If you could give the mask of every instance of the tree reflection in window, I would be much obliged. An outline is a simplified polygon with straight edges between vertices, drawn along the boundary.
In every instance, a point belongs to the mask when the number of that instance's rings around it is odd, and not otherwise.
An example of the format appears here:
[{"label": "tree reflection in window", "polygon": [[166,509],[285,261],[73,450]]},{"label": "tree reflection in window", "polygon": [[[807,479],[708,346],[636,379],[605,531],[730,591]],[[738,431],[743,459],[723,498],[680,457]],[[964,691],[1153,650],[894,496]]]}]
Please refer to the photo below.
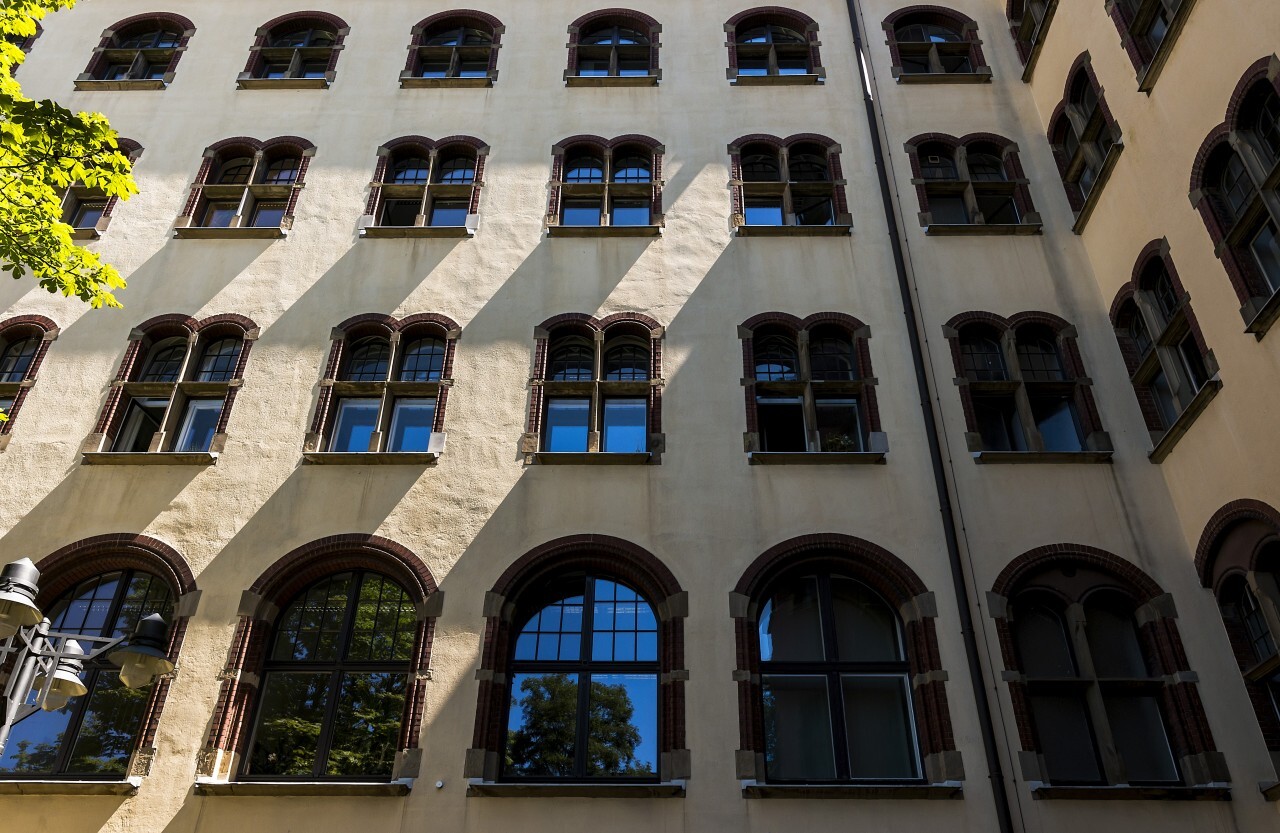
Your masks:
[{"label": "tree reflection in window", "polygon": [[526,619],[515,642],[503,776],[511,779],[568,780],[601,779],[656,779],[658,771],[658,625],[654,608],[632,588],[608,579],[579,575],[560,580],[540,594],[543,606]]},{"label": "tree reflection in window", "polygon": [[403,588],[384,575],[358,571],[329,576],[306,590],[282,612],[265,668],[255,732],[244,775],[250,778],[309,780],[387,779],[391,776],[404,709],[409,669],[416,631],[415,607]]},{"label": "tree reflection in window", "polygon": [[[37,711],[15,725],[0,760],[0,770],[6,777],[67,776],[89,779],[123,779],[152,688],[128,689],[120,682],[118,670],[104,657],[86,663],[81,678],[90,693],[71,700],[57,711]],[[172,592],[163,580],[142,571],[127,570],[103,574],[82,582],[46,609],[54,631],[98,637],[113,637],[131,634],[138,619],[156,612],[168,619],[172,616]]]}]

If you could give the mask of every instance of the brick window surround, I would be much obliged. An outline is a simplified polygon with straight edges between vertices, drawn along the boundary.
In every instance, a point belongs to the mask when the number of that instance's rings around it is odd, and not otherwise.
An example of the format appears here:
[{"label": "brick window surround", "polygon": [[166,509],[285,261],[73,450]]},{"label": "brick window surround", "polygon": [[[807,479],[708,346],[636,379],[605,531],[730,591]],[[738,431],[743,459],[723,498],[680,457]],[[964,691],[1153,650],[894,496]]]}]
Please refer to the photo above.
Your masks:
[{"label": "brick window surround", "polygon": [[[1045,461],[1050,453],[1054,462],[1099,462],[1110,459],[1112,448],[1109,435],[1103,430],[1093,393],[1077,342],[1077,330],[1061,317],[1038,311],[1019,312],[1007,318],[983,310],[957,314],[942,327],[950,346],[959,394],[965,418],[967,447],[979,462]],[[1069,403],[1078,434],[1080,449],[1056,451],[1046,447],[1036,403],[1061,400]],[[983,400],[1009,408],[1008,421],[1011,432],[1021,431],[1026,449],[988,448],[981,429],[986,425],[979,417],[979,407]],[[1034,341],[1036,336],[1052,338],[1058,368],[1044,368],[1044,375],[1023,366],[1020,336]],[[967,371],[962,342],[971,334],[991,340],[997,348],[990,374]]]},{"label": "brick window surround", "polygon": [[518,615],[528,612],[542,586],[559,576],[583,572],[624,582],[645,597],[656,609],[659,622],[659,778],[664,782],[690,778],[690,753],[685,747],[685,682],[690,678],[684,660],[684,620],[688,614],[688,596],[669,569],[650,552],[625,540],[601,534],[581,534],[548,541],[523,555],[502,574],[484,600],[485,628],[481,664],[476,676],[479,681],[478,704],[472,747],[466,754],[463,777],[493,782],[499,780],[506,735],[510,676],[508,672],[514,649]]},{"label": "brick window surround", "polygon": [[[974,133],[958,138],[944,133],[925,133],[910,139],[904,146],[910,158],[912,178],[920,204],[919,222],[931,233],[1034,233],[1041,229],[1041,219],[1033,204],[1029,184],[1020,160],[1016,143],[1004,137],[989,133]],[[960,217],[935,217],[930,208],[930,194],[943,199],[962,200],[965,223],[954,222]],[[1002,166],[998,171],[976,172],[970,162],[970,154],[998,158]],[[1016,210],[1016,217],[1007,216],[1010,202]]]},{"label": "brick window surround", "polygon": [[[1257,60],[1241,77],[1228,103],[1225,120],[1210,132],[1197,152],[1190,181],[1190,200],[1198,210],[1237,297],[1246,329],[1260,339],[1280,314],[1280,263],[1263,268],[1263,259],[1250,244],[1269,229],[1275,235],[1280,228],[1280,190],[1266,187],[1280,174],[1280,158],[1258,129],[1265,113],[1264,104],[1273,107],[1280,94],[1280,59],[1274,54]],[[1238,174],[1236,184],[1245,192],[1239,206],[1232,206],[1223,190],[1222,179],[1233,168]],[[1272,128],[1270,142],[1275,142],[1276,128]]]},{"label": "brick window surround", "polygon": [[[17,41],[17,36],[10,40],[11,43],[19,48],[24,54],[30,52],[36,42],[43,33],[43,26],[38,22],[34,22],[35,30],[33,34]],[[18,65],[15,65],[13,70],[17,71]]]},{"label": "brick window surround", "polygon": [[[348,318],[332,330],[330,349],[321,381],[312,423],[304,442],[304,452],[321,452],[329,441],[341,395],[350,392],[383,400],[382,411],[387,412],[396,396],[410,394],[435,398],[433,433],[443,434],[449,393],[454,382],[453,371],[457,342],[463,330],[453,319],[438,313],[418,313],[401,318],[379,313],[365,313]],[[417,338],[426,336],[444,340],[445,350],[439,379],[426,382],[398,380],[394,377],[401,364],[402,350]],[[346,382],[342,380],[352,345],[359,340],[370,337],[386,339],[390,348],[388,356],[388,378],[376,381]],[[370,451],[385,448],[385,431],[379,428],[372,437]]]},{"label": "brick window surround", "polygon": [[[635,228],[655,230],[664,224],[662,196],[664,146],[654,138],[639,134],[628,134],[611,139],[589,134],[579,134],[557,142],[552,148],[552,165],[547,208],[545,220],[549,229],[572,227],[562,223],[565,204],[578,199],[598,205],[600,228],[622,229]],[[649,224],[644,226],[615,226],[611,224],[615,197],[649,203]],[[582,155],[590,156],[604,164],[602,174],[597,181],[566,181],[567,163]],[[649,163],[649,178],[648,182],[630,181],[615,181],[614,163],[628,156],[640,156]]]},{"label": "brick window surround", "polygon": [[[930,5],[916,5],[897,10],[888,16],[882,23],[890,54],[892,75],[901,82],[924,82],[945,83],[990,81],[992,74],[983,54],[976,21],[960,12],[945,7]],[[955,42],[932,41],[927,37],[921,40],[899,41],[898,32],[906,27],[919,25],[941,27],[961,39]],[[903,54],[914,58],[917,62],[923,57],[927,62],[928,70],[904,71]]]},{"label": "brick window surround", "polygon": [[[438,13],[424,19],[412,28],[407,60],[400,77],[402,86],[492,86],[498,77],[497,62],[505,27],[496,17],[484,12],[468,9],[457,9]],[[488,45],[431,46],[427,43],[432,37],[441,33],[461,29],[476,29],[492,39]],[[483,78],[464,77],[460,75],[462,61],[474,61],[486,49],[488,53],[487,75]],[[449,65],[445,77],[423,78],[423,72],[425,63]]]},{"label": "brick window surround", "polygon": [[[174,79],[178,64],[196,30],[194,24],[188,18],[174,13],[156,12],[137,15],[120,21],[102,32],[101,39],[84,71],[76,80],[76,89],[165,89]],[[150,32],[162,32],[173,37],[171,46],[167,41],[154,47],[120,47],[127,39]],[[126,65],[130,66],[125,78],[107,78],[108,67]],[[163,71],[159,78],[154,75],[161,67]]]},{"label": "brick window surround", "polygon": [[[432,209],[439,200],[466,204],[467,220],[464,228],[473,229],[478,225],[479,205],[485,166],[490,149],[486,143],[472,136],[454,135],[436,141],[423,136],[404,136],[393,140],[378,148],[375,169],[361,224],[363,228],[377,227],[394,228],[385,224],[384,210],[387,200],[418,200],[419,206],[413,228],[431,228]],[[394,179],[396,162],[418,157],[430,163],[425,183],[396,184]],[[474,162],[472,182],[463,184],[440,183],[443,162],[465,156]]]},{"label": "brick window surround", "polygon": [[902,622],[912,683],[912,698],[918,749],[924,764],[924,779],[931,783],[965,780],[961,754],[956,748],[946,690],[947,675],[942,666],[936,630],[937,604],[935,596],[903,561],[874,543],[845,534],[823,533],[794,537],[769,549],[749,566],[730,595],[730,609],[736,633],[736,665],[733,678],[737,681],[740,737],[740,748],[736,753],[736,778],[748,780],[766,781],[765,759],[766,747],[760,667],[759,610],[779,581],[817,571],[827,571],[854,579],[873,589],[897,610]]},{"label": "brick window surround", "polygon": [[1106,0],[1104,7],[1117,29],[1121,43],[1138,76],[1140,90],[1149,93],[1181,30],[1195,5],[1195,0]]},{"label": "brick window surround", "polygon": [[[97,239],[108,229],[113,213],[119,202],[119,197],[107,196],[98,189],[75,184],[66,189],[62,201],[62,220],[72,227],[72,239]],[[117,137],[117,149],[134,165],[141,156],[144,148],[132,139]]]},{"label": "brick window surround", "polygon": [[[827,73],[822,64],[820,53],[819,27],[815,20],[802,12],[784,7],[764,6],[745,10],[731,17],[724,25],[728,63],[726,75],[733,84],[767,83],[784,84],[804,84],[821,83]],[[769,72],[765,75],[739,74],[741,59],[749,56],[740,55],[739,33],[763,26],[775,26],[789,29],[802,35],[807,42],[807,64],[805,73],[792,75],[779,72],[777,68],[777,47],[768,48]]]},{"label": "brick window surround", "polygon": [[[300,86],[326,88],[335,80],[338,61],[344,48],[344,42],[351,29],[341,18],[328,13],[316,11],[303,11],[280,16],[270,21],[258,29],[245,68],[238,76],[238,84],[241,89],[256,86],[283,87],[296,87]],[[272,49],[272,39],[313,30],[327,31],[335,35],[331,45],[316,47],[288,47]],[[322,78],[300,77],[300,64],[307,58],[317,58],[328,61]],[[262,75],[270,62],[280,59],[291,54],[287,76],[282,78],[266,78]]]},{"label": "brick window surround", "polygon": [[1206,342],[1191,305],[1191,300],[1179,276],[1166,239],[1157,239],[1145,245],[1134,266],[1131,280],[1121,287],[1111,305],[1110,319],[1146,425],[1154,445],[1159,448],[1164,437],[1172,432],[1176,424],[1193,418],[1220,384],[1217,380],[1218,365]]},{"label": "brick window surround", "polygon": [[[247,233],[252,228],[278,236],[292,228],[297,205],[316,146],[308,140],[294,136],[282,136],[263,141],[248,137],[236,137],[219,141],[206,149],[182,213],[174,223],[177,236],[192,236],[200,229],[209,232]],[[223,164],[238,158],[249,158],[253,166],[240,183],[221,184],[217,179]],[[236,207],[230,226],[213,228],[203,226],[210,205],[223,204]],[[272,163],[285,158],[297,159],[296,171],[291,182],[270,183],[266,181]],[[254,211],[261,205],[278,205],[283,213],[278,227],[254,227]]]},{"label": "brick window surround", "polygon": [[1085,52],[1078,56],[1067,74],[1063,97],[1049,119],[1048,139],[1075,219],[1073,232],[1082,233],[1124,146],[1120,127],[1109,109],[1104,92],[1093,70],[1089,53]]},{"label": "brick window surround", "polygon": [[1024,66],[1022,81],[1029,81],[1042,46],[1057,8],[1059,0],[1006,0],[1006,16],[1009,22],[1010,30],[1019,58]]},{"label": "brick window surround", "polygon": [[[744,434],[744,450],[750,454],[765,451],[761,437],[758,398],[762,393],[799,395],[803,400],[806,447],[812,451],[822,450],[814,404],[816,393],[837,393],[856,398],[862,439],[861,450],[879,452],[887,451],[887,438],[882,429],[876,390],[878,382],[873,371],[869,348],[870,328],[852,315],[830,311],[815,313],[804,318],[781,312],[760,313],[744,321],[738,328],[738,336],[741,341],[746,430]],[[837,332],[852,344],[853,379],[816,379],[811,366],[810,335],[819,328]],[[756,378],[755,338],[758,330],[766,330],[791,338],[795,347],[798,367],[792,380],[775,381]]]},{"label": "brick window surround", "polygon": [[[75,588],[79,583],[100,574],[129,569],[139,570],[160,578],[168,585],[175,603],[173,611],[163,615],[169,626],[168,658],[178,664],[189,620],[195,614],[200,596],[192,571],[181,554],[169,545],[147,535],[127,533],[114,533],[94,536],[66,545],[37,562],[36,566],[41,574],[41,590],[36,603],[43,607]],[[155,755],[157,730],[172,681],[181,672],[181,668],[161,677],[151,686],[137,737],[126,772],[128,777],[148,776]]]},{"label": "brick window surround", "polygon": [[[617,312],[600,319],[581,313],[568,313],[552,316],[534,329],[534,355],[526,433],[522,435],[521,450],[527,464],[539,458],[548,399],[556,395],[572,394],[590,399],[592,416],[589,426],[587,452],[594,454],[602,450],[602,403],[608,395],[630,395],[647,400],[648,462],[659,463],[665,450],[665,435],[662,430],[663,362],[663,343],[665,328],[656,320],[639,312]],[[557,381],[549,378],[548,368],[551,350],[557,339],[574,336],[592,344],[593,370],[591,380]],[[649,361],[647,379],[642,381],[606,380],[603,362],[605,347],[619,337],[647,344]],[[609,455],[603,453],[599,462],[605,462]]]},{"label": "brick window surround", "polygon": [[[1141,684],[1155,690],[1171,753],[1183,788],[1229,783],[1225,757],[1217,749],[1179,634],[1174,600],[1137,566],[1111,553],[1085,545],[1062,543],[1038,547],[1016,558],[1000,573],[987,597],[988,610],[995,622],[1005,669],[1004,674],[1022,748],[1019,757],[1022,778],[1041,790],[1050,782],[1030,703],[1037,683],[1029,682],[1020,660],[1013,626],[1020,598],[1054,599],[1064,610],[1067,620],[1084,637],[1084,604],[1097,591],[1122,598],[1132,617],[1149,680]],[[1106,755],[1100,767],[1108,784],[1122,784],[1123,766],[1116,755]],[[1046,791],[1043,797],[1069,797],[1071,789],[1086,790],[1091,788],[1063,786]],[[1104,730],[1105,721],[1094,716],[1095,732]],[[1114,746],[1112,742],[1098,741],[1098,747]]]},{"label": "brick window surround", "polygon": [[214,781],[234,780],[247,749],[263,666],[269,650],[275,619],[298,593],[326,576],[352,570],[366,570],[386,575],[405,589],[419,613],[409,672],[410,676],[392,780],[417,777],[421,758],[420,743],[435,621],[442,612],[444,597],[426,564],[414,552],[395,542],[375,535],[350,533],[325,537],[296,548],[274,563],[242,595],[226,668],[219,675],[221,686],[215,703],[210,733],[197,761],[197,777]]},{"label": "brick window surround", "polygon": [[[253,344],[260,335],[260,329],[251,319],[235,313],[219,314],[200,320],[177,313],[154,316],[131,331],[126,349],[93,431],[82,444],[82,453],[109,452],[124,423],[134,397],[167,398],[165,416],[150,443],[149,452],[169,451],[173,446],[185,404],[194,399],[219,398],[222,403],[208,452],[215,455],[225,448],[227,427]],[[196,381],[194,377],[206,347],[227,337],[240,340],[239,354],[229,378],[222,381]],[[186,341],[186,349],[177,369],[177,382],[140,381],[152,348],[166,341]]]},{"label": "brick window surround", "polygon": [[[847,234],[852,225],[846,194],[847,181],[843,176],[840,145],[828,137],[812,133],[794,134],[785,138],[760,133],[741,136],[728,145],[730,166],[731,224],[741,234],[745,228],[775,228],[800,229],[809,233],[838,233]],[[744,175],[743,159],[744,150],[759,148],[776,155],[778,181],[748,181]],[[807,147],[818,150],[826,156],[825,179],[796,181],[789,158]],[[748,226],[745,212],[752,198],[780,200],[783,220],[780,226]],[[829,197],[831,204],[831,223],[826,225],[808,225],[800,222],[795,205],[806,197]]]},{"label": "brick window surround", "polygon": [[[1276,560],[1280,536],[1280,512],[1262,501],[1243,499],[1230,502],[1215,512],[1206,525],[1197,547],[1195,563],[1202,587],[1210,589],[1223,607],[1227,595],[1243,583],[1260,603],[1258,611],[1273,639],[1280,631],[1280,585],[1280,566]],[[1280,691],[1276,658],[1260,663],[1252,645],[1252,634],[1238,616],[1228,618],[1224,609],[1224,625],[1274,767],[1280,775],[1280,712],[1271,692]]]},{"label": "brick window surround", "polygon": [[0,320],[0,351],[8,352],[9,348],[16,347],[29,339],[35,339],[35,347],[24,367],[21,358],[0,377],[0,408],[8,417],[7,421],[0,423],[0,451],[6,450],[21,409],[31,389],[38,379],[38,373],[52,341],[56,340],[60,331],[54,322],[45,316],[30,314]]},{"label": "brick window surround", "polygon": [[[567,65],[564,75],[567,86],[589,86],[612,85],[641,86],[656,85],[661,77],[659,58],[661,25],[653,17],[638,11],[622,8],[611,8],[594,11],[577,18],[568,26]],[[594,46],[582,43],[583,38],[613,27],[619,27],[635,31],[648,38],[648,74],[643,76],[620,75],[618,66],[623,56],[623,49],[636,50],[635,46],[606,45]],[[582,57],[592,57],[600,50],[609,52],[609,76],[580,75]]]}]

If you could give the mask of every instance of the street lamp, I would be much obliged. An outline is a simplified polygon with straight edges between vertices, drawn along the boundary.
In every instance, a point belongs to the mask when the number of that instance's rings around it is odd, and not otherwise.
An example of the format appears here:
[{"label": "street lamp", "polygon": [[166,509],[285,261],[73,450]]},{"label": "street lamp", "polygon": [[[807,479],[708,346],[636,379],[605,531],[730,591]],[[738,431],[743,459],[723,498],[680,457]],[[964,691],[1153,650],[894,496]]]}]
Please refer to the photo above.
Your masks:
[{"label": "street lamp", "polygon": [[139,619],[130,637],[103,637],[55,632],[35,603],[38,592],[39,571],[29,559],[24,558],[8,564],[0,572],[0,668],[13,661],[0,701],[0,754],[4,750],[13,725],[38,710],[56,711],[66,706],[70,699],[85,695],[87,689],[80,677],[85,663],[105,654],[110,662],[120,667],[120,681],[128,688],[144,687],[175,668],[164,650],[168,624],[157,613]]}]

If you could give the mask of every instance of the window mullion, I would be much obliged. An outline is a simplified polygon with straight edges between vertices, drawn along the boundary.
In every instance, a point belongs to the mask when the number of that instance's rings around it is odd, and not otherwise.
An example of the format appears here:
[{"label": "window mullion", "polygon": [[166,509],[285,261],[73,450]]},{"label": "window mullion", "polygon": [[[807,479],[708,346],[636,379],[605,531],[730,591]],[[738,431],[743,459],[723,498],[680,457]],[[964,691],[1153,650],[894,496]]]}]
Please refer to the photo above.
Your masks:
[{"label": "window mullion", "polygon": [[336,717],[341,689],[342,672],[340,667],[330,672],[331,678],[329,682],[328,697],[324,713],[323,722],[316,750],[316,757],[312,772],[313,778],[319,778],[324,776],[327,766],[329,753],[332,747],[335,731]]},{"label": "window mullion", "polygon": [[1109,784],[1119,784],[1127,782],[1122,761],[1113,736],[1087,636],[1085,612],[1082,605],[1076,601],[1065,610],[1065,618],[1075,655],[1079,677],[1087,681],[1085,703],[1093,729],[1098,755],[1102,765],[1104,776]]},{"label": "window mullion", "polygon": [[[86,694],[74,700],[71,716],[63,733],[54,769],[54,774],[65,774],[71,763],[71,757],[74,749],[94,692],[103,669],[89,666],[89,672],[85,681],[87,690]],[[132,742],[136,745],[137,740],[136,736]],[[123,727],[113,727],[118,729]]]}]

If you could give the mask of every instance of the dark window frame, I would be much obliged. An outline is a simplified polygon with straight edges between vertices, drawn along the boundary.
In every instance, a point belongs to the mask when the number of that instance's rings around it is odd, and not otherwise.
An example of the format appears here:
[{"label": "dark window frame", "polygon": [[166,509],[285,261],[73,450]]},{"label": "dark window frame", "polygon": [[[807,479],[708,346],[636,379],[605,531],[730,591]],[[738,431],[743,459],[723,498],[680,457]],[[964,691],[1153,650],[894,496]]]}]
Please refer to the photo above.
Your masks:
[{"label": "dark window frame", "polygon": [[[552,166],[545,222],[549,232],[598,227],[602,229],[633,229],[637,224],[613,224],[613,217],[618,201],[626,202],[629,207],[648,207],[649,219],[641,228],[656,229],[664,225],[662,194],[664,182],[663,175],[664,146],[650,137],[631,134],[610,140],[595,136],[575,136],[557,143],[552,149]],[[599,161],[603,168],[599,181],[573,181],[568,178],[571,163],[577,157],[589,157]],[[615,178],[614,160],[627,161],[643,157],[649,164],[649,181]],[[563,222],[566,207],[571,207],[570,203],[599,208],[597,225],[567,224]]]},{"label": "dark window frame", "polygon": [[[930,234],[953,233],[983,234],[1020,233],[1038,233],[1043,225],[1032,199],[1029,181],[1024,173],[1017,144],[1003,137],[992,134],[971,134],[960,138],[930,132],[911,139],[904,145],[911,163],[912,179],[920,205],[919,223]],[[967,223],[935,223],[931,200],[962,200]],[[989,223],[982,210],[984,202],[992,199],[1007,200],[1017,218],[1016,223]],[[970,154],[998,159],[1000,179],[994,179],[976,174],[969,164]],[[951,175],[937,175],[949,171]]]},{"label": "dark window frame", "polygon": [[[278,235],[283,236],[293,227],[296,209],[316,147],[300,137],[278,137],[264,142],[249,138],[228,139],[210,146],[205,152],[182,213],[175,223],[175,236],[257,236],[251,229],[264,227],[254,225],[255,208],[260,203],[283,205]],[[272,183],[266,181],[271,166],[284,158],[298,159],[292,181]],[[235,212],[226,226],[207,226],[211,206],[228,207],[234,204]],[[227,163],[248,159],[251,165],[247,175],[237,175],[234,182],[219,182]],[[200,232],[196,229],[223,228],[221,233]]]},{"label": "dark window frame", "polygon": [[[422,136],[408,136],[393,140],[379,148],[375,170],[361,223],[361,235],[370,235],[369,229],[397,229],[464,228],[469,233],[478,226],[480,201],[489,146],[477,138],[469,136],[453,136],[437,141]],[[385,222],[387,209],[392,202],[417,205],[412,225],[390,225]],[[397,165],[412,158],[427,162],[425,177],[417,177],[411,182],[396,183],[395,178]],[[466,216],[462,224],[435,225],[432,221],[436,208],[445,206],[454,207],[465,204]],[[446,165],[460,159],[468,159],[472,162],[470,180],[466,182],[443,182]]]},{"label": "dark window frame", "polygon": [[[165,89],[174,80],[178,64],[196,30],[193,23],[183,16],[171,13],[145,13],[120,21],[105,30],[86,68],[75,80],[76,89]],[[174,43],[148,46],[122,46],[129,38],[145,32],[162,33],[171,35]],[[107,77],[108,69],[114,66],[127,66],[125,77]],[[164,68],[157,78],[155,70],[158,68]]]},{"label": "dark window frame", "polygon": [[[798,134],[784,139],[766,134],[752,134],[740,138],[729,144],[730,172],[731,223],[739,234],[750,234],[764,228],[784,228],[795,234],[817,234],[846,232],[852,225],[840,156],[842,147],[831,139],[817,134]],[[811,155],[814,149],[825,155],[826,173],[823,179],[809,178],[797,179],[790,158],[793,151],[803,151],[802,155]],[[752,172],[744,166],[744,157],[757,156],[767,153],[776,158],[777,180],[759,179],[748,175]],[[753,202],[778,207],[783,221],[779,224],[747,224],[747,210]],[[807,202],[830,206],[825,213],[830,222],[820,223],[801,222],[803,211],[796,209]]]},{"label": "dark window frame", "polygon": [[[765,56],[768,69],[762,79],[766,83],[789,84],[823,83],[827,69],[822,65],[818,23],[805,14],[795,10],[778,7],[759,7],[736,14],[724,24],[728,64],[726,74],[731,84],[749,84],[761,76],[740,73],[743,47],[747,47],[748,57],[753,49]],[[807,72],[801,75],[780,73],[777,46],[771,39],[760,50],[754,45],[739,43],[739,31],[757,28],[762,26],[775,27],[791,30],[803,37],[805,42],[784,53],[789,60],[804,57]]]},{"label": "dark window frame", "polygon": [[1089,53],[1085,52],[1077,58],[1068,74],[1063,96],[1049,120],[1048,138],[1068,200],[1075,217],[1073,232],[1082,233],[1102,193],[1119,156],[1124,147],[1121,130],[1106,101],[1105,94],[1094,73]]},{"label": "dark window frame", "polygon": [[[958,83],[991,80],[992,72],[983,54],[976,21],[959,12],[939,7],[911,7],[894,12],[882,22],[891,61],[891,74],[900,82],[915,82]],[[940,27],[955,35],[958,40],[950,42],[905,40],[898,35],[904,28],[918,25]],[[948,71],[943,58],[954,60],[962,58],[969,62],[966,70]],[[907,57],[919,61],[922,57],[929,68],[923,72],[912,72],[907,69]]]},{"label": "dark window frame", "polygon": [[[565,86],[611,85],[658,85],[662,75],[659,59],[661,24],[649,15],[629,9],[613,8],[589,13],[578,18],[568,27],[567,64],[564,74]],[[623,46],[616,44],[598,46],[582,43],[585,37],[610,28],[616,33],[620,29],[629,29],[648,38],[647,45]],[[591,56],[608,55],[609,69],[605,76],[579,74],[584,55]],[[624,59],[634,62],[638,55],[646,55],[648,71],[644,76],[621,75],[620,62]]]},{"label": "dark window frame", "polygon": [[[406,64],[400,75],[401,87],[434,86],[492,86],[498,77],[497,62],[505,27],[497,18],[482,12],[472,11],[462,12],[448,11],[433,15],[421,21],[412,28]],[[427,42],[434,37],[455,30],[462,32],[476,30],[488,36],[490,43],[434,46]],[[474,64],[482,61],[486,68],[484,77],[462,76],[463,64]],[[436,65],[447,64],[444,76],[424,76],[424,68],[429,64]]]},{"label": "dark window frame", "polygon": [[[238,87],[242,89],[266,86],[272,87],[311,86],[326,88],[336,79],[336,68],[350,28],[341,18],[322,12],[302,12],[281,16],[265,24],[255,32],[255,40],[244,69],[238,77]],[[301,45],[274,45],[274,40],[304,32],[308,42]],[[332,42],[316,46],[309,43],[314,33],[332,34]],[[326,69],[317,77],[309,67],[321,63]],[[278,75],[270,68],[285,66],[283,74]]]}]

